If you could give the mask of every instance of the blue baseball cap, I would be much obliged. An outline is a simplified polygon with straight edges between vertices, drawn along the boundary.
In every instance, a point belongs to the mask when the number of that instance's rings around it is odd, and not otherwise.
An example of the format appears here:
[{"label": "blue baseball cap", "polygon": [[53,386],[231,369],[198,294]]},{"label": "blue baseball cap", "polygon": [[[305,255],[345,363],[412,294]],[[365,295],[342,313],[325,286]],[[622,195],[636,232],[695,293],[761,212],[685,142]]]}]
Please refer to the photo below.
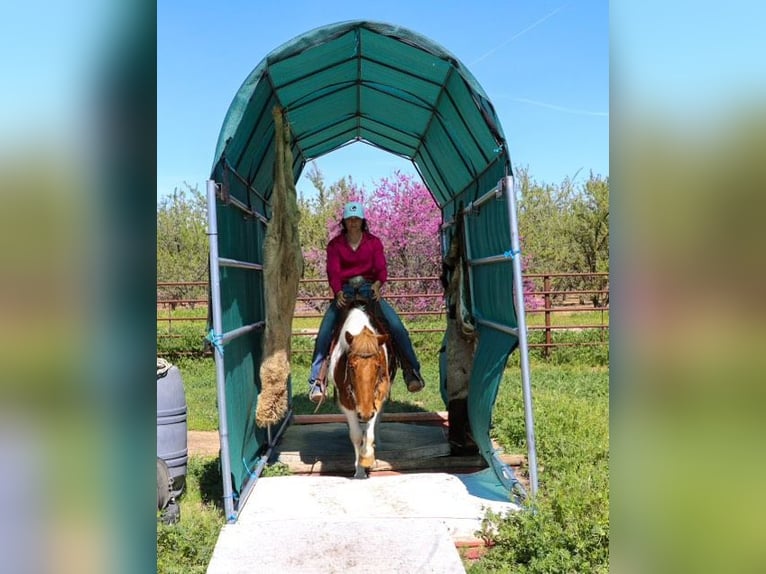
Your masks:
[{"label": "blue baseball cap", "polygon": [[343,212],[343,219],[347,219],[352,217],[356,217],[364,219],[364,209],[361,203],[357,202],[350,202],[345,205]]}]

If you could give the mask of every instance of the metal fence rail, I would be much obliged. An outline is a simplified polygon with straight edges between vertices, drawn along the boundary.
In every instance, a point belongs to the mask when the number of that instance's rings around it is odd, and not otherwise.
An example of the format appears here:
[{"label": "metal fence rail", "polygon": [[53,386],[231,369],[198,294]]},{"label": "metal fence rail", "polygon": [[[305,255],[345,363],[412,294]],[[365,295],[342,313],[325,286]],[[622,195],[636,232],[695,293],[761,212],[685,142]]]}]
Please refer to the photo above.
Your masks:
[{"label": "metal fence rail", "polygon": [[[540,349],[547,358],[553,349],[560,347],[608,345],[609,315],[609,299],[608,273],[551,273],[547,274],[524,274],[525,280],[534,282],[535,288],[525,292],[527,304],[526,316],[543,315],[544,325],[526,325],[529,333],[541,333],[539,342],[530,340],[528,347]],[[208,318],[208,283],[203,281],[189,282],[157,282],[157,339],[180,339],[189,335],[179,332],[181,325],[206,322]],[[404,320],[411,334],[422,333],[443,333],[443,328],[424,327],[406,319],[429,318],[447,321],[440,278],[435,276],[389,278],[385,297],[392,303]],[[317,328],[295,329],[291,335],[298,337],[314,337],[325,307],[330,301],[326,279],[305,279],[300,282],[295,315],[295,319],[317,319]],[[577,342],[556,340],[555,332],[591,331],[598,334],[598,340]],[[574,323],[557,324],[556,315],[565,314],[590,317],[589,321],[578,321]],[[404,292],[411,284],[419,285],[416,293]],[[599,304],[586,305],[584,298],[596,299]],[[414,300],[428,308],[412,309]],[[598,323],[591,320],[595,311],[601,315]],[[200,340],[205,335],[203,326],[199,326],[199,332]],[[602,288],[592,287],[600,283]],[[306,352],[295,348],[294,352]]]}]

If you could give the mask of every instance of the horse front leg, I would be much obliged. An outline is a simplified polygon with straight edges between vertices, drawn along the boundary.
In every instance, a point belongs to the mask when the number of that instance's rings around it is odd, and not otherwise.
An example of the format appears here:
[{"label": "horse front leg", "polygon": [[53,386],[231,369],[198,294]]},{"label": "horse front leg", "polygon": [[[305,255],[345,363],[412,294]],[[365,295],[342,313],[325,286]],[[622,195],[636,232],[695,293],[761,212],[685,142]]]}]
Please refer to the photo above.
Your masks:
[{"label": "horse front leg", "polygon": [[355,470],[354,479],[367,478],[367,473],[362,462],[362,452],[364,440],[364,434],[362,428],[355,411],[347,409],[341,405],[341,409],[346,417],[349,430],[349,437],[354,447],[355,455]]},{"label": "horse front leg", "polygon": [[369,470],[375,463],[375,438],[378,425],[379,413],[377,413],[366,423],[363,435],[360,462],[361,466]]}]

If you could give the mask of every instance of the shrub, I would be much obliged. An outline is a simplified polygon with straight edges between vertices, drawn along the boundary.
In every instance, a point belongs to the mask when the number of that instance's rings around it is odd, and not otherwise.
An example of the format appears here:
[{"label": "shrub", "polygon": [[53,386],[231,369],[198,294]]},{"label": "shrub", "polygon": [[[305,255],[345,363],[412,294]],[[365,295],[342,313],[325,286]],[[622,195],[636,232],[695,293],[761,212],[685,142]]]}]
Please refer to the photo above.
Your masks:
[{"label": "shrub", "polygon": [[[606,369],[550,367],[536,371],[532,381],[534,398],[536,441],[539,469],[539,489],[536,499],[523,511],[505,518],[489,513],[483,522],[482,535],[493,546],[481,561],[471,567],[470,572],[518,572],[539,573],[562,572],[608,572],[609,525],[608,430],[608,381]],[[492,435],[504,446],[515,451],[526,451],[526,441],[520,385],[508,383],[498,397],[496,423]]]}]

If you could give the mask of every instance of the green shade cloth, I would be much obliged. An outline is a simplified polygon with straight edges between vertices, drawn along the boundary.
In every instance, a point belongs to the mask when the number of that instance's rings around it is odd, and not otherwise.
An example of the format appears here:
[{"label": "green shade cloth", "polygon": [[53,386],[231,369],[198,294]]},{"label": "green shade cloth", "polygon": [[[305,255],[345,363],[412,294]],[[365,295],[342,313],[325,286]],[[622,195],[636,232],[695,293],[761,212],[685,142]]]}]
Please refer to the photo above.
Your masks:
[{"label": "green shade cloth", "polygon": [[[211,175],[231,197],[269,218],[275,159],[273,107],[283,107],[292,132],[293,174],[296,182],[308,162],[348,144],[360,141],[411,160],[448,223],[459,211],[496,186],[503,177],[511,174],[511,163],[503,131],[491,102],[469,70],[447,50],[421,35],[396,25],[365,21],[350,21],[325,26],[300,35],[271,52],[253,69],[234,96],[219,134]],[[263,432],[253,422],[258,395],[262,337],[259,331],[227,345],[225,358],[227,407],[233,488],[239,492],[266,441]],[[507,358],[519,341],[513,336],[482,329],[476,364],[487,367],[474,370],[469,397],[469,413],[483,455],[492,465],[489,432],[492,410]],[[475,268],[473,303],[476,316],[513,328],[517,326],[512,294],[513,270],[510,260]],[[260,272],[223,268],[221,278],[225,330],[263,320],[263,284]],[[244,218],[238,209],[218,200],[219,256],[261,263],[265,227],[258,219]],[[469,252],[472,258],[502,255],[512,244],[506,202],[492,200],[470,215],[467,222]]]}]

